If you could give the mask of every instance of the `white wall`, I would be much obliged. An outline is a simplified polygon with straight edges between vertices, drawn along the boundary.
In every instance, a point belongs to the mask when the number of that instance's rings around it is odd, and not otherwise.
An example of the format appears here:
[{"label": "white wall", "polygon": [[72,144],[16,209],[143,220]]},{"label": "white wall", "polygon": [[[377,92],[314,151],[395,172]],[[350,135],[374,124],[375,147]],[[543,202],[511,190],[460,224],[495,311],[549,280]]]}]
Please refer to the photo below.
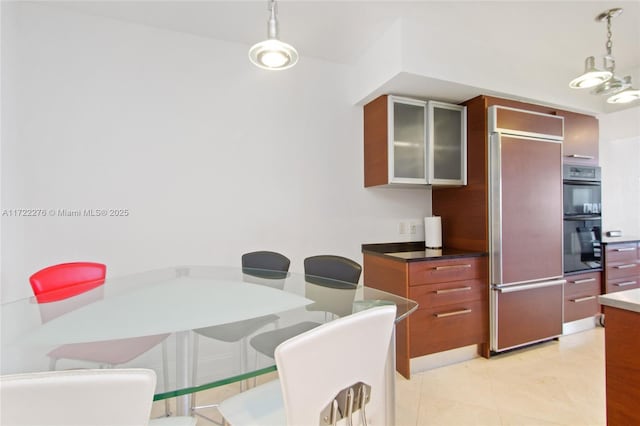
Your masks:
[{"label": "white wall", "polygon": [[623,111],[602,115],[600,119],[600,162],[602,167],[603,231],[618,229],[623,231],[623,236],[631,236],[640,237],[640,105]]},{"label": "white wall", "polygon": [[[39,268],[59,262],[82,260],[105,261],[111,276],[175,264],[208,264],[239,265],[241,253],[262,248],[280,251],[291,258],[293,271],[301,271],[303,257],[323,253],[339,254],[361,261],[360,244],[366,242],[400,241],[398,221],[420,218],[431,213],[429,190],[363,189],[362,109],[350,103],[347,67],[302,57],[295,69],[270,73],[252,66],[247,59],[247,46],[82,15],[40,5],[2,2],[2,242],[2,301],[29,295],[28,276]],[[127,217],[17,217],[5,215],[13,209],[95,209],[128,209]]]}]

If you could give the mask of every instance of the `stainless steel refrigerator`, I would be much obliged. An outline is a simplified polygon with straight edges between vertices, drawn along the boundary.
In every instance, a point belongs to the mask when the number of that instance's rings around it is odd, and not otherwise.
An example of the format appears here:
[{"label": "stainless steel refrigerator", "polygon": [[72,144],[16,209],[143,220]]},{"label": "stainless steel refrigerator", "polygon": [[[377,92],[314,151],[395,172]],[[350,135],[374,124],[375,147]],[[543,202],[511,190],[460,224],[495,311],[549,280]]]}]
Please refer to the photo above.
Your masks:
[{"label": "stainless steel refrigerator", "polygon": [[490,138],[489,151],[489,218],[491,302],[491,351],[498,352],[562,335],[563,299],[563,272],[562,153],[563,117],[497,106],[491,106],[488,112]]}]

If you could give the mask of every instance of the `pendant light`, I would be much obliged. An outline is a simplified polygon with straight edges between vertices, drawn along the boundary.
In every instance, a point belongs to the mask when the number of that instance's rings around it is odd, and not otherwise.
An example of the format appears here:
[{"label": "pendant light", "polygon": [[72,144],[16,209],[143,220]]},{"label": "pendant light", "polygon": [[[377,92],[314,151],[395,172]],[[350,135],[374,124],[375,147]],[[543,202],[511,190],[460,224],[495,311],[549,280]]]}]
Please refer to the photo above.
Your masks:
[{"label": "pendant light", "polygon": [[271,70],[283,70],[292,67],[297,63],[298,55],[296,49],[292,46],[279,40],[278,35],[277,6],[275,0],[269,0],[268,7],[270,14],[267,27],[268,39],[253,45],[249,51],[249,57],[252,63],[261,68]]},{"label": "pendant light", "polygon": [[640,90],[630,87],[631,85],[630,77],[628,76],[624,78],[628,84],[628,88],[618,92],[611,96],[607,99],[607,103],[616,104],[625,103],[629,103],[634,101],[640,99]]},{"label": "pendant light", "polygon": [[595,57],[591,56],[585,59],[585,72],[581,75],[572,80],[568,85],[572,88],[577,89],[592,88],[591,94],[611,96],[607,99],[607,103],[628,103],[640,98],[638,94],[639,91],[631,88],[631,77],[627,75],[624,79],[615,75],[615,60],[612,54],[612,41],[611,20],[621,14],[623,10],[622,8],[612,8],[600,14],[596,17],[596,21],[601,22],[607,21],[607,31],[606,54],[603,58],[603,69],[596,68],[595,63]]},{"label": "pendant light", "polygon": [[591,56],[585,60],[585,72],[570,82],[570,88],[590,88],[601,84],[613,76],[612,72],[605,70],[600,70],[595,67],[595,57]]}]

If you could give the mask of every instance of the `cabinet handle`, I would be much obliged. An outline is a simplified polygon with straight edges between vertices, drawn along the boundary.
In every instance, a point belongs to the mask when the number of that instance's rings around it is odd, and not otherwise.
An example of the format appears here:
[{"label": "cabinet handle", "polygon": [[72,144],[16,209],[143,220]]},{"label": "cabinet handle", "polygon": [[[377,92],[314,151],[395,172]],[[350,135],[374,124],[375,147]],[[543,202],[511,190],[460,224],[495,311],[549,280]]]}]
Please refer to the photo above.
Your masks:
[{"label": "cabinet handle", "polygon": [[634,247],[631,247],[627,248],[618,248],[614,249],[614,251],[619,252],[635,251],[637,249]]},{"label": "cabinet handle", "polygon": [[616,283],[613,285],[621,287],[633,285],[637,284],[637,281],[625,281],[627,282]]},{"label": "cabinet handle", "polygon": [[596,281],[596,278],[587,278],[585,279],[584,279],[572,281],[573,284],[581,284],[585,283],[592,282]]},{"label": "cabinet handle", "polygon": [[634,264],[626,264],[624,265],[614,266],[614,268],[619,269],[625,269],[634,268],[638,265]]},{"label": "cabinet handle", "polygon": [[436,271],[454,269],[460,269],[471,268],[472,265],[470,264],[461,264],[459,265],[452,265],[442,266],[438,266],[434,268]]},{"label": "cabinet handle", "polygon": [[462,291],[466,291],[471,290],[472,287],[468,286],[469,287],[463,287],[447,289],[440,290],[436,290],[435,292],[437,295],[456,292]]},{"label": "cabinet handle", "polygon": [[574,299],[573,299],[570,301],[577,303],[583,302],[595,299],[597,297],[595,296],[589,296],[580,298]]},{"label": "cabinet handle", "polygon": [[596,158],[593,156],[577,154],[570,154],[565,156],[571,158],[583,159],[592,160]]},{"label": "cabinet handle", "polygon": [[435,317],[440,318],[470,313],[473,311],[470,309],[464,309],[462,310],[444,313],[438,313],[434,314]]}]

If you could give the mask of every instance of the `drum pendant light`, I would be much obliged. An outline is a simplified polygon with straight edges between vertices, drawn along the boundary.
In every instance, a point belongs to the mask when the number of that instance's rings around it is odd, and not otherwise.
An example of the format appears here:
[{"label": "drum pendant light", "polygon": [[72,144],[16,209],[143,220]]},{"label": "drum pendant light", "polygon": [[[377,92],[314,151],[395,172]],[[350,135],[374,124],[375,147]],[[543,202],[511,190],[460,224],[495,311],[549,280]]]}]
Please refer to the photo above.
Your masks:
[{"label": "drum pendant light", "polygon": [[252,63],[261,68],[269,70],[282,70],[293,67],[298,62],[298,53],[294,47],[279,40],[278,35],[277,6],[275,0],[269,0],[268,7],[270,14],[267,27],[268,33],[268,39],[253,45],[249,51],[249,57]]}]

